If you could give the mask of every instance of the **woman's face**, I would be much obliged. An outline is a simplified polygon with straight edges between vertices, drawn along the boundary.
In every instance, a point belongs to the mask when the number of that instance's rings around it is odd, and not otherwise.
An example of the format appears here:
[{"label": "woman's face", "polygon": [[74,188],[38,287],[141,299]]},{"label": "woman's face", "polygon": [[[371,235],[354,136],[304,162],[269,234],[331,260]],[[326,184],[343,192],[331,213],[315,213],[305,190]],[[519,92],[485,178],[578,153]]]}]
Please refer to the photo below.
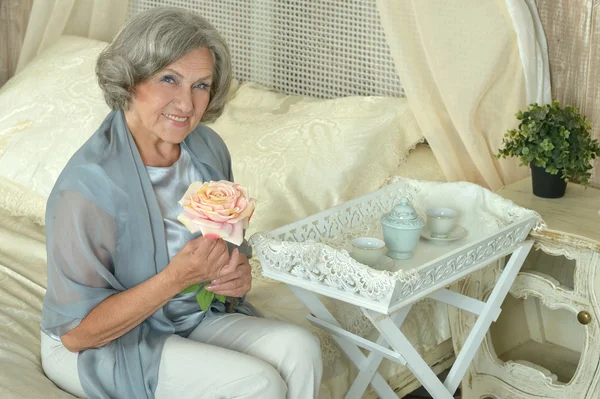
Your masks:
[{"label": "woman's face", "polygon": [[209,103],[214,63],[211,51],[207,47],[191,51],[145,81],[140,83],[136,86],[129,108],[125,113],[127,122],[132,133],[138,140],[150,140],[154,142],[162,141],[174,144],[181,143],[187,136],[199,123]]}]

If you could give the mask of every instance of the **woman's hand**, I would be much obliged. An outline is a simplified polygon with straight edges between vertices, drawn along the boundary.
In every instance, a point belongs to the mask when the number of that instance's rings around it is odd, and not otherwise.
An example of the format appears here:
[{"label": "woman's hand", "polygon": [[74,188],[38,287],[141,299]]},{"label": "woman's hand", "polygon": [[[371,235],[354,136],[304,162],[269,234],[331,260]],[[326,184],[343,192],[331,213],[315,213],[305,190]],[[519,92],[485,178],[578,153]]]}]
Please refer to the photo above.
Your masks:
[{"label": "woman's hand", "polygon": [[171,261],[165,270],[168,271],[172,278],[180,284],[182,290],[192,285],[203,282],[213,280],[231,274],[238,268],[239,260],[239,252],[236,248],[232,253],[230,257],[226,243],[221,239],[213,239],[202,236],[193,240],[189,241]]},{"label": "woman's hand", "polygon": [[60,337],[68,351],[77,352],[91,348],[101,347],[125,334],[149,317],[185,288],[200,282],[209,281],[230,275],[240,268],[240,259],[237,248],[229,257],[227,246],[223,240],[217,240],[200,237],[187,243],[162,272],[131,288],[108,297],[98,305],[83,319],[79,325]]},{"label": "woman's hand", "polygon": [[235,270],[212,281],[205,289],[216,294],[232,297],[241,297],[246,294],[251,290],[252,280],[251,267],[245,255],[239,253],[239,258]]}]

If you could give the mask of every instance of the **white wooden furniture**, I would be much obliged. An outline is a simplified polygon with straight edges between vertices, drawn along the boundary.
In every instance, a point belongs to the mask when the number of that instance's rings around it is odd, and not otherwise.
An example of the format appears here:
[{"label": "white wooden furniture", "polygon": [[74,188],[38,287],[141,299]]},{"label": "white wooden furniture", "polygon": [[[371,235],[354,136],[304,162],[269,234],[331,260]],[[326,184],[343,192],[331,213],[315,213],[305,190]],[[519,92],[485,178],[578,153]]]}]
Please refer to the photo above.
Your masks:
[{"label": "white wooden furniture", "polygon": [[[515,206],[481,187],[467,183],[443,183],[421,182],[404,179],[378,191],[271,232],[254,235],[250,241],[260,259],[265,276],[286,283],[309,310],[309,321],[329,331],[360,372],[345,398],[361,398],[370,383],[380,397],[388,399],[398,397],[376,370],[383,358],[405,364],[434,398],[450,399],[456,390],[490,325],[500,314],[500,306],[532,246],[525,238],[540,221],[537,214]],[[459,212],[459,222],[469,233],[463,240],[439,244],[422,239],[411,260],[396,261],[386,258],[388,271],[375,270],[355,261],[346,250],[351,239],[363,235],[382,237],[379,219],[404,197],[408,197],[419,214],[432,205],[452,207]],[[471,312],[479,316],[445,381],[441,382],[400,330],[401,325],[415,302],[427,297]],[[449,285],[495,261],[509,255],[510,259],[490,296],[484,300],[475,300],[445,289]],[[344,330],[320,300],[317,293],[358,306],[381,334],[375,343]],[[371,351],[367,358],[358,347]]]},{"label": "white wooden furniture", "polygon": [[[569,184],[564,199],[543,199],[532,196],[530,179],[526,179],[502,189],[499,194],[519,205],[539,212],[548,226],[548,230],[530,232],[530,239],[534,241],[534,248],[517,277],[502,307],[503,312],[481,345],[462,384],[462,394],[465,399],[496,398],[500,399],[549,398],[582,399],[600,397],[600,307],[598,301],[600,290],[600,273],[596,272],[600,264],[600,190]],[[458,292],[476,298],[486,298],[499,279],[503,264],[470,275],[458,288]],[[467,342],[468,332],[475,321],[468,313],[451,309],[450,316],[454,347],[458,351]]]}]

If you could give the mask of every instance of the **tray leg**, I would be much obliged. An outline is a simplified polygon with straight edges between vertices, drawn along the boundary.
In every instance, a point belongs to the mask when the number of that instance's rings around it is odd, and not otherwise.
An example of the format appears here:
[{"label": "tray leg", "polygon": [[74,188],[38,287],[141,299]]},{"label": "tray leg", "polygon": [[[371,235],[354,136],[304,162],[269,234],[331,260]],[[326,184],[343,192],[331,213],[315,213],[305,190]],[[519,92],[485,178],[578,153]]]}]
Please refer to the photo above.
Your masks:
[{"label": "tray leg", "polygon": [[501,311],[501,306],[534,243],[530,241],[525,243],[512,254],[489,297],[485,304],[484,308],[473,327],[457,357],[444,383],[446,387],[450,392],[454,392],[458,387],[487,332],[489,330],[491,323],[497,319]]},{"label": "tray leg", "polygon": [[[347,399],[352,398],[360,398],[373,378],[378,368],[384,357],[379,352],[372,351],[367,358],[361,367],[359,367],[359,372],[346,396]],[[400,328],[412,307],[412,305],[402,309],[393,316],[395,320],[394,321],[397,328]],[[380,334],[376,342],[379,345],[389,347],[384,336]]]},{"label": "tray leg", "polygon": [[362,309],[364,313],[385,338],[393,349],[404,357],[407,363],[407,366],[434,399],[452,399],[453,395],[449,392],[429,366],[423,359],[409,341],[391,319],[389,315],[383,315],[370,310]]},{"label": "tray leg", "polygon": [[[314,316],[335,326],[343,328],[319,299],[315,293],[292,285],[287,285],[296,296],[308,309]],[[338,344],[357,368],[361,371],[363,364],[366,364],[368,358],[364,355],[357,345],[351,343],[345,339],[332,335],[333,338]],[[398,399],[397,395],[390,387],[382,376],[375,370],[371,383],[373,388],[381,399]],[[345,399],[360,399],[363,395],[366,387],[365,385],[363,392],[354,391],[352,395],[358,395],[351,397],[347,395]]]}]

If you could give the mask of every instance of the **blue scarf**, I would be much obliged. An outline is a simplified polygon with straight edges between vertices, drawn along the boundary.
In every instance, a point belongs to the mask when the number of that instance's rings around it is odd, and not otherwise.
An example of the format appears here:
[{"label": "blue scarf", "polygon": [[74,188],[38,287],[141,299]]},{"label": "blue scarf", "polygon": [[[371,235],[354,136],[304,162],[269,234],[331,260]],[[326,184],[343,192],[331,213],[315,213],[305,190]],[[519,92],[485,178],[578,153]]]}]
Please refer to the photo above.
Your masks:
[{"label": "blue scarf", "polygon": [[[95,133],[72,157],[60,175],[48,199],[46,214],[48,277],[48,288],[44,300],[41,325],[43,332],[59,338],[76,326],[96,306],[110,296],[133,287],[162,271],[169,264],[163,219],[149,178],[122,111],[114,111],[109,114]],[[80,352],[78,358],[78,371],[81,384],[89,398],[153,398],[157,384],[159,363],[165,340],[179,330],[177,323],[197,326],[205,315],[199,308],[195,311],[175,321],[169,320],[162,308],[132,330],[103,347]],[[181,144],[190,154],[194,165],[206,180],[233,180],[230,155],[224,142],[213,130],[200,124]],[[241,303],[235,311],[251,315],[255,314],[249,303]],[[207,312],[224,312],[226,307],[221,302],[214,302]],[[241,252],[249,255],[252,251],[244,243]],[[171,300],[180,300],[179,295]]]}]

